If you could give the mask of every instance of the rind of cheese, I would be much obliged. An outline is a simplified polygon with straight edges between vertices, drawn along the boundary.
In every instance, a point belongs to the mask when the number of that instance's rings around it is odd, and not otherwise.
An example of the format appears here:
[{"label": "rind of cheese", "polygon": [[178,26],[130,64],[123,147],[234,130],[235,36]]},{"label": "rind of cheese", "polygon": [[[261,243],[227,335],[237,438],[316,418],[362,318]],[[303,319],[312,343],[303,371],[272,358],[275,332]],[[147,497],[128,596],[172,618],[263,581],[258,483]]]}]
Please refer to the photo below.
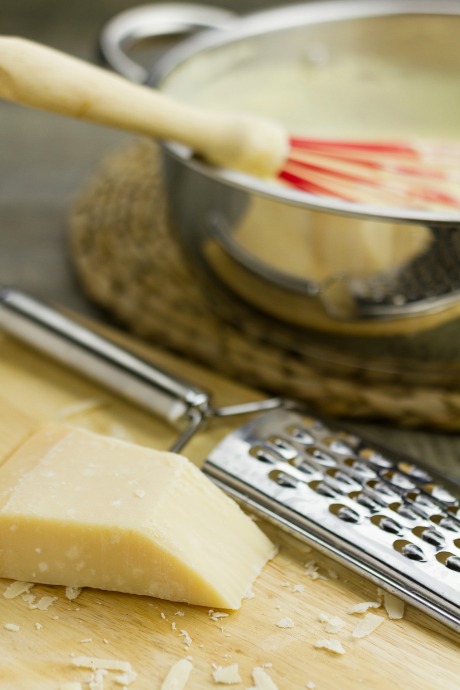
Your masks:
[{"label": "rind of cheese", "polygon": [[235,609],[268,559],[274,555],[273,545],[249,517],[191,463],[180,455],[157,451],[69,426],[51,425],[39,430],[15,451],[0,468],[0,576],[17,580],[78,587],[90,587],[152,596],[206,606]]}]

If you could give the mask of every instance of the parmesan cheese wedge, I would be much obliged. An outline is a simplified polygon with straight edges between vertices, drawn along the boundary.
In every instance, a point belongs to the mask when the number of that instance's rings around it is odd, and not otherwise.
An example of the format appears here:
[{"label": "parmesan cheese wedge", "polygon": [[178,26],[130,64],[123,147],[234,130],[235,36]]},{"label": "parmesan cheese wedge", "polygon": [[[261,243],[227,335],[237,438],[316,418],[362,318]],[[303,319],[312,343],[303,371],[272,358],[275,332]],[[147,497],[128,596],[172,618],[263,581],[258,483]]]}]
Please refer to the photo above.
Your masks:
[{"label": "parmesan cheese wedge", "polygon": [[0,468],[0,576],[24,582],[39,582],[76,588],[89,587],[151,596],[212,607],[236,609],[266,562],[275,552],[273,545],[249,517],[186,458],[176,454],[157,451],[69,426],[50,425],[40,429],[13,452]]}]

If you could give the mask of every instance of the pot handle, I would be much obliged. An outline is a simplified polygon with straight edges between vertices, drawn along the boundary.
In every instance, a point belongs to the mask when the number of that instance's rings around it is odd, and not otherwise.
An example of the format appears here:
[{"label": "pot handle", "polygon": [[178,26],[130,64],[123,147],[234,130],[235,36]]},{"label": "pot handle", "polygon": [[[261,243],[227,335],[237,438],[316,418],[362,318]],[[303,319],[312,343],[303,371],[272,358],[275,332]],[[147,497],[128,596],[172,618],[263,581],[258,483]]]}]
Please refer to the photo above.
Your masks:
[{"label": "pot handle", "polygon": [[236,15],[231,11],[204,5],[183,3],[162,3],[136,7],[120,13],[107,22],[100,33],[99,42],[99,49],[101,56],[105,63],[117,72],[132,81],[145,84],[148,80],[149,74],[148,70],[140,64],[129,54],[131,49],[138,43],[143,40],[156,37],[164,43],[166,39],[171,44],[176,43],[178,39],[205,29],[223,29]]}]

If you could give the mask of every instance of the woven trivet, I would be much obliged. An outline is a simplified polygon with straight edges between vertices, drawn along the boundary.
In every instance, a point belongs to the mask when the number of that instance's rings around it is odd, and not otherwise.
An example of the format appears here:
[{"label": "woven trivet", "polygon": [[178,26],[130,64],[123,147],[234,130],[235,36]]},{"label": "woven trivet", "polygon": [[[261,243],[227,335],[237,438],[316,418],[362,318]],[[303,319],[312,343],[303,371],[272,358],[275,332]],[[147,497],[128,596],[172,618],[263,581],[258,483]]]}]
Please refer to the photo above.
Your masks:
[{"label": "woven trivet", "polygon": [[219,316],[183,258],[168,226],[158,149],[152,142],[143,140],[105,160],[77,199],[70,221],[71,249],[76,270],[84,290],[93,301],[103,307],[135,334],[229,376],[270,393],[296,397],[307,402],[320,412],[345,418],[385,420],[397,425],[451,430],[460,429],[460,392],[438,383],[430,385],[406,380],[399,372],[383,371],[358,357],[346,367],[336,366],[306,344],[303,348],[295,337],[283,347],[267,338],[267,326],[253,320],[241,318],[234,323]]}]

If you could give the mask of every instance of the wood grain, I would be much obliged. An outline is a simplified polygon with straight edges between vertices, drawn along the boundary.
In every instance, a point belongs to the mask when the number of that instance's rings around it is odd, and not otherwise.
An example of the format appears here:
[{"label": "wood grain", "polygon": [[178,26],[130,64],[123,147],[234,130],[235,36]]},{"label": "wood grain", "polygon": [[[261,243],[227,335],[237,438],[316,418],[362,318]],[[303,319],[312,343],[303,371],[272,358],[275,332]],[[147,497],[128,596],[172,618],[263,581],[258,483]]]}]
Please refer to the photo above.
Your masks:
[{"label": "wood grain", "polygon": [[[136,690],[157,690],[173,662],[190,654],[194,667],[186,690],[216,687],[211,675],[213,663],[223,666],[238,662],[243,688],[252,685],[251,672],[255,665],[270,664],[266,669],[280,690],[303,688],[312,680],[318,690],[353,690],[357,687],[383,689],[453,690],[458,687],[459,636],[408,606],[403,620],[389,620],[383,608],[374,611],[386,619],[369,638],[353,639],[350,634],[361,616],[347,614],[348,607],[359,602],[377,599],[376,587],[269,526],[261,525],[281,548],[254,585],[254,598],[245,601],[240,610],[214,622],[206,609],[141,597],[86,589],[73,602],[66,598],[64,588],[36,585],[31,591],[38,599],[47,594],[58,598],[46,612],[30,608],[24,598],[6,599],[2,595],[10,581],[0,581],[0,683],[2,690],[25,688],[58,690],[64,682],[88,680],[89,672],[72,666],[72,656],[89,656],[130,661],[139,678],[130,686]],[[3,457],[39,422],[65,418],[73,423],[107,434],[125,434],[137,442],[165,449],[176,433],[159,420],[3,335],[0,340],[0,452]],[[252,398],[255,393],[166,355],[136,344],[143,353],[151,355],[156,362],[215,391],[218,402],[229,403]],[[191,443],[186,453],[198,464],[208,448],[233,424],[230,420],[207,429]],[[347,624],[337,635],[326,634],[318,616],[322,612],[340,616]],[[346,652],[342,657],[313,647],[315,640],[326,637],[340,639]],[[312,559],[317,563],[322,577],[314,580],[306,574],[304,564]],[[275,623],[288,615],[295,627],[281,630]],[[113,683],[114,673],[106,674],[104,688],[122,687]],[[20,626],[16,632],[3,628],[9,622]],[[192,638],[191,646],[184,643],[183,629]],[[304,591],[294,591],[293,585],[304,585]]]}]

